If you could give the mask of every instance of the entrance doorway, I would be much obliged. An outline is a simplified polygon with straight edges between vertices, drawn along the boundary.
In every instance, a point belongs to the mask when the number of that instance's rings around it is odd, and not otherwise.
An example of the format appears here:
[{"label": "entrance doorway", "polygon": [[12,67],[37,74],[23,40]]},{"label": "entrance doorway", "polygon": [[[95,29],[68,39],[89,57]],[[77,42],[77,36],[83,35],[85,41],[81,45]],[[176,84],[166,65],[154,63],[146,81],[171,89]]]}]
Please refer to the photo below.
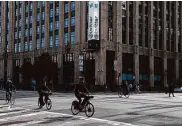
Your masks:
[{"label": "entrance doorway", "polygon": [[66,90],[66,91],[71,90],[74,88],[74,64],[73,57],[73,53],[68,53],[70,54],[64,54],[63,57],[63,82],[64,86],[63,89]]},{"label": "entrance doorway", "polygon": [[84,73],[85,79],[87,83],[87,85],[86,85],[89,90],[92,89],[92,88],[95,84],[95,57],[94,52],[87,52],[86,54],[85,52],[84,59]]},{"label": "entrance doorway", "polygon": [[107,86],[111,91],[115,91],[117,87],[116,82],[116,80],[114,68],[115,53],[114,51],[106,51],[106,82]]}]

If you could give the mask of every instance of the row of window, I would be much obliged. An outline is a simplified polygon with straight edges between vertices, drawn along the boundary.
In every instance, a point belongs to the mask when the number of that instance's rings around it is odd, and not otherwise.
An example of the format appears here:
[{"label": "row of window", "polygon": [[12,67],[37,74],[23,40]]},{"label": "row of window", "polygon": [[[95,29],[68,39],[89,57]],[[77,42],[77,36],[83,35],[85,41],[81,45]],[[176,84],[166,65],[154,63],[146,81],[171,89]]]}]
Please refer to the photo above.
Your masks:
[{"label": "row of window", "polygon": [[[66,46],[69,41],[69,33],[64,33],[64,43]],[[75,42],[75,32],[71,32],[71,39],[70,37],[71,41],[71,44],[74,44]]]},{"label": "row of window", "polygon": [[25,47],[24,44],[22,43],[15,43],[15,48],[14,46],[15,51],[14,49],[15,53],[20,52],[21,52],[21,47],[23,47],[24,46],[25,48],[25,51],[32,51],[32,41],[28,41],[30,42],[25,42],[25,43]]}]

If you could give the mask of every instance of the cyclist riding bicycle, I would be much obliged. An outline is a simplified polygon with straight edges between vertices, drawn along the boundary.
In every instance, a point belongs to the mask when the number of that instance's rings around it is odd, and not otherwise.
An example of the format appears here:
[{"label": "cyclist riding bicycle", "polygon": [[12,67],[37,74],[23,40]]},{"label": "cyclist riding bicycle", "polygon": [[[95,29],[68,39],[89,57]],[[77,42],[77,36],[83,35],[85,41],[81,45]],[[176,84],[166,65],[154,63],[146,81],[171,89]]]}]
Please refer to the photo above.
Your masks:
[{"label": "cyclist riding bicycle", "polygon": [[49,95],[49,93],[52,91],[48,88],[47,83],[47,77],[45,77],[43,82],[39,88],[38,92],[39,94],[40,104],[41,108],[40,106],[41,109],[44,105],[45,104],[43,100],[43,97],[45,97],[45,99],[48,99]]},{"label": "cyclist riding bicycle", "polygon": [[11,78],[8,78],[8,79],[6,83],[6,100],[9,93],[11,98],[12,95],[12,91],[17,89],[15,87],[15,86],[12,81]]},{"label": "cyclist riding bicycle", "polygon": [[[79,79],[79,83],[75,85],[75,88],[74,93],[75,91],[75,96],[79,101],[79,106],[80,110],[83,108],[85,103],[86,103],[87,99],[87,94],[89,94],[89,92],[85,85],[84,77],[80,76]],[[83,102],[82,100],[83,97]]]}]

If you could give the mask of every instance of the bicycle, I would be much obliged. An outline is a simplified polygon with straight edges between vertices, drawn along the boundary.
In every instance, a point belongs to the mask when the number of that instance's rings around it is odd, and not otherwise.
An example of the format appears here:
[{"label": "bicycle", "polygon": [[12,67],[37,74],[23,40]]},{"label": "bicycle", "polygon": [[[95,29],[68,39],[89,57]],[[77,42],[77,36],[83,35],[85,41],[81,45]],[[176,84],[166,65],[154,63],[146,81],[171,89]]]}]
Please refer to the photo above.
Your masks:
[{"label": "bicycle", "polygon": [[90,99],[94,98],[94,96],[89,96],[89,95],[85,98],[87,99],[85,104],[84,104],[82,109],[80,109],[80,107],[78,106],[80,106],[78,101],[76,100],[72,102],[71,109],[73,115],[76,115],[80,112],[85,112],[86,116],[88,117],[92,117],[94,113],[95,112],[94,107],[92,103],[90,103]]},{"label": "bicycle", "polygon": [[11,105],[14,105],[15,103],[15,99],[16,89],[13,89],[15,90],[11,90],[10,92],[7,92],[5,102],[6,100],[6,104],[9,104],[10,101]]},{"label": "bicycle", "polygon": [[120,86],[119,85],[118,91],[118,95],[121,99],[123,95],[127,98],[129,98],[130,94],[129,89],[128,92],[125,90]]},{"label": "bicycle", "polygon": [[[48,95],[44,97],[43,101],[46,105],[47,110],[50,110],[52,107],[52,102],[50,98],[49,99],[49,95],[52,95],[52,93],[50,92],[45,94]],[[40,98],[38,98],[38,106],[40,110],[43,106],[40,105]]]}]

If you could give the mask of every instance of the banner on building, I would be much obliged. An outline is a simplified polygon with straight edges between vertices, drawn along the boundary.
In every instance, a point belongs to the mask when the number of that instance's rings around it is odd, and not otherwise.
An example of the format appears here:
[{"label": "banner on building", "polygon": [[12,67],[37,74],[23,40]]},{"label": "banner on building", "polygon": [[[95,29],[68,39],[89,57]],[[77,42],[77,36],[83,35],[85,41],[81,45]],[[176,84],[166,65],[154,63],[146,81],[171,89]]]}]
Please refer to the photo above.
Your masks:
[{"label": "banner on building", "polygon": [[90,40],[99,40],[99,1],[89,1],[88,10],[88,32],[87,38],[88,42]]}]

